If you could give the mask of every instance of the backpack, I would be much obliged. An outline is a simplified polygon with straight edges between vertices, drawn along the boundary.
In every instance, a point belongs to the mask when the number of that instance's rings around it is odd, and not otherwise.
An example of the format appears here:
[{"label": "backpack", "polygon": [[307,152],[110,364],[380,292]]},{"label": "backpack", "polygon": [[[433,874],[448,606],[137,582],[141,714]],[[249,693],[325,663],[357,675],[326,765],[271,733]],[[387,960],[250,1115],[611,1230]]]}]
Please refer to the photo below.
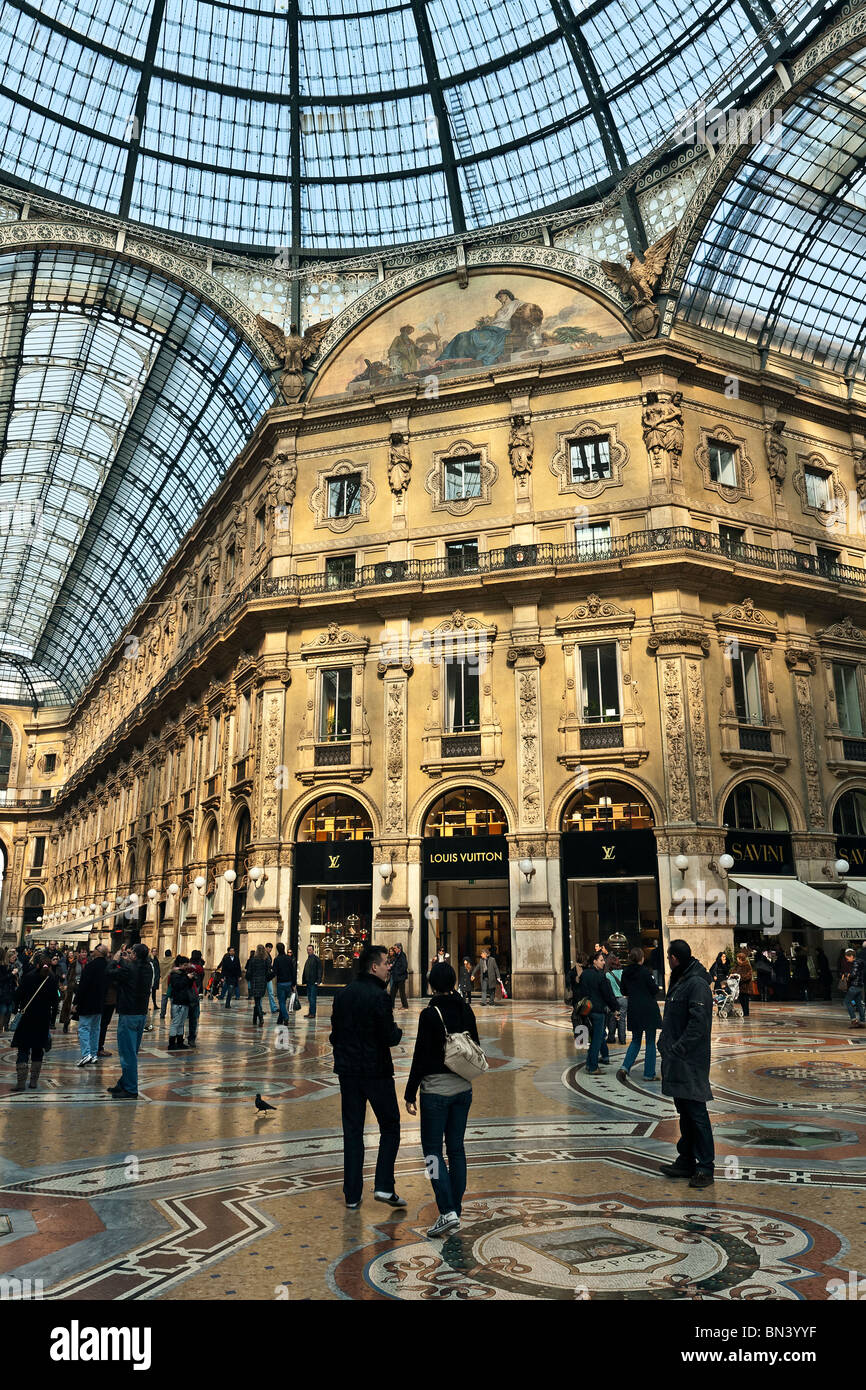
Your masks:
[{"label": "backpack", "polygon": [[489,1069],[489,1064],[482,1050],[467,1031],[449,1034],[440,1010],[434,1005],[435,1010],[443,1024],[446,1036],[444,1058],[446,1068],[470,1082],[476,1077]]}]

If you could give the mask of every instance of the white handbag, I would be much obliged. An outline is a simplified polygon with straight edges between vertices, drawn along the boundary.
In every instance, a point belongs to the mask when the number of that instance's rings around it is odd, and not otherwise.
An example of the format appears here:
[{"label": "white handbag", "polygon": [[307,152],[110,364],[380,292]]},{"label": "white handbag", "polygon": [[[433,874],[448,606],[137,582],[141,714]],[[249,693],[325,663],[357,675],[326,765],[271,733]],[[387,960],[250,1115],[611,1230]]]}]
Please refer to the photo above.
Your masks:
[{"label": "white handbag", "polygon": [[433,1005],[442,1022],[446,1036],[444,1058],[446,1068],[470,1082],[477,1076],[482,1074],[489,1069],[489,1064],[484,1053],[468,1032],[449,1033],[438,1007]]}]

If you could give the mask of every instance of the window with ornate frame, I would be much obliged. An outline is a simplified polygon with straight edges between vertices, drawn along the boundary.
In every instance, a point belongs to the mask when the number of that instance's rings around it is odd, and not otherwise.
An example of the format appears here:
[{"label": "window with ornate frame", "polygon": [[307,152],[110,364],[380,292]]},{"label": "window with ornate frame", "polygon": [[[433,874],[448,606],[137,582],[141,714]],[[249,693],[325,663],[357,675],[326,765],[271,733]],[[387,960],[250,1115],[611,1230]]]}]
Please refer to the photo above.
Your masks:
[{"label": "window with ornate frame", "polygon": [[803,513],[814,517],[822,526],[831,527],[836,525],[840,517],[845,518],[847,499],[846,493],[839,479],[837,469],[822,455],[814,451],[808,454],[799,454],[792,477],[792,483],[800,499]]},{"label": "window with ornate frame", "polygon": [[717,424],[709,428],[703,426],[700,431],[700,440],[695,453],[695,461],[702,474],[705,489],[716,491],[724,500],[731,502],[752,496],[752,485],[755,475],[754,466],[748,454],[746,439],[735,435],[725,424]]},{"label": "window with ornate frame", "polygon": [[317,471],[317,483],[310,497],[309,504],[315,518],[314,525],[318,528],[324,527],[339,535],[359,523],[369,520],[370,506],[376,495],[376,488],[371,478],[368,464],[344,459],[333,466]]},{"label": "window with ornate frame", "polygon": [[629,460],[628,446],[619,439],[616,424],[604,425],[593,419],[587,419],[557,434],[557,447],[550,461],[550,469],[558,481],[559,493],[573,493],[586,498],[596,497],[607,488],[622,485],[622,473]]},{"label": "window with ornate frame", "polygon": [[433,453],[433,464],[425,477],[425,488],[432,498],[432,510],[445,510],[455,516],[464,515],[479,505],[490,504],[492,488],[498,477],[498,468],[489,458],[487,446],[475,444],[468,440],[462,439],[454,442],[447,450]]}]

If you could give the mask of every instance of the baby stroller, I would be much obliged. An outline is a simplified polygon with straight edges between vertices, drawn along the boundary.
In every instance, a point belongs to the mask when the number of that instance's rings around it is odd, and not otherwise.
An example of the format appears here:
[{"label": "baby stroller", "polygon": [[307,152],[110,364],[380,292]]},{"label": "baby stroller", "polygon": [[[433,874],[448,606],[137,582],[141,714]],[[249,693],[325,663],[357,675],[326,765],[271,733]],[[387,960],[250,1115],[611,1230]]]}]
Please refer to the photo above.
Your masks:
[{"label": "baby stroller", "polygon": [[713,996],[718,1018],[741,1017],[741,1012],[733,1008],[739,996],[740,982],[740,975],[732,972],[724,981],[719,982]]}]

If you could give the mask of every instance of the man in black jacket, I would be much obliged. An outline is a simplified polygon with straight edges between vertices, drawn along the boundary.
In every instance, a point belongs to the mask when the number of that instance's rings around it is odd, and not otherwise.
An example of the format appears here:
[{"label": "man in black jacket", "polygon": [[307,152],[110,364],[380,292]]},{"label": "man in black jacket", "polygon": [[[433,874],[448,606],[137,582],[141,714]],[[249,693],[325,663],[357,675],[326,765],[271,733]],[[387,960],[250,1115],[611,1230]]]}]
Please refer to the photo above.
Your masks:
[{"label": "man in black jacket", "polygon": [[596,1075],[600,1065],[607,1065],[610,1061],[607,1036],[607,1011],[617,1012],[617,1001],[608,978],[604,971],[605,961],[604,953],[599,947],[590,958],[581,975],[577,993],[591,1000],[591,1008],[587,1021],[590,1031],[590,1041],[585,1070],[585,1075]]},{"label": "man in black jacket", "polygon": [[313,1019],[316,1017],[318,988],[323,976],[323,965],[312,944],[307,945],[307,958],[304,965],[302,980],[307,989],[308,1005],[308,1011],[305,1017]]},{"label": "man in black jacket", "polygon": [[398,990],[401,998],[401,1005],[404,1010],[408,1009],[406,994],[406,982],[408,975],[408,961],[400,942],[395,945],[395,953],[391,962],[390,987],[390,994],[392,1005],[394,1004]]},{"label": "man in black jacket", "polygon": [[713,1000],[707,972],[693,955],[687,941],[677,940],[670,943],[668,958],[671,968],[659,1047],[662,1058],[662,1093],[673,1098],[680,1120],[680,1136],[677,1161],[661,1170],[668,1177],[689,1178],[691,1187],[704,1187],[714,1183],[714,1141],[706,1103],[713,1098],[709,1083]]},{"label": "man in black jacket", "polygon": [[230,945],[219,966],[222,982],[222,996],[225,1000],[225,1008],[230,1008],[232,992],[239,1001],[240,993],[240,981],[242,972],[239,959],[234,947]]},{"label": "man in black jacket", "polygon": [[122,1069],[121,1077],[116,1086],[107,1089],[117,1099],[138,1098],[138,1077],[137,1056],[144,1030],[153,981],[153,974],[147,946],[139,941],[131,949],[121,950],[108,962],[107,980],[115,983],[117,994],[117,1033],[118,1051]]},{"label": "man in black jacket", "polygon": [[338,993],[334,1001],[330,1039],[334,1052],[334,1069],[340,1081],[344,1153],[344,1194],[347,1208],[358,1209],[363,1195],[364,1129],[367,1101],[372,1107],[381,1130],[374,1184],[374,1198],[398,1209],[407,1205],[395,1192],[394,1166],[400,1142],[400,1121],[390,1049],[400,1043],[403,1031],[395,1024],[387,987],[390,970],[387,947],[368,945],[360,954],[357,979]]},{"label": "man in black jacket", "polygon": [[107,980],[108,952],[106,947],[101,943],[96,946],[90,959],[83,968],[76,989],[75,1004],[78,1014],[78,1037],[81,1056],[78,1066],[82,1067],[98,1063],[99,1037]]}]

